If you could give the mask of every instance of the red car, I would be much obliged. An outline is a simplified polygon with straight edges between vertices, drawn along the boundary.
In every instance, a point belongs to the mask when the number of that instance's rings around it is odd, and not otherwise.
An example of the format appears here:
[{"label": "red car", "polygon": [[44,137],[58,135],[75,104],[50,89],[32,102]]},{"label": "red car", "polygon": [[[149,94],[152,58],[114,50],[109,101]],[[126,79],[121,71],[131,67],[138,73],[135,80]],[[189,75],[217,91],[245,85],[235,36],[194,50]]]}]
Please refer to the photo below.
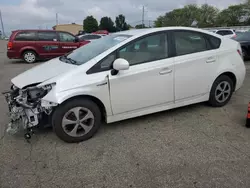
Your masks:
[{"label": "red car", "polygon": [[98,30],[98,31],[91,33],[94,34],[101,34],[108,35],[110,33],[108,31],[104,30]]},{"label": "red car", "polygon": [[62,31],[46,30],[16,30],[18,31],[13,31],[8,43],[7,48],[7,54],[8,58],[13,59],[22,59],[28,63],[33,63],[39,59],[49,59],[63,55],[79,47],[89,43],[89,41],[80,41],[78,37],[75,36],[70,33]]}]

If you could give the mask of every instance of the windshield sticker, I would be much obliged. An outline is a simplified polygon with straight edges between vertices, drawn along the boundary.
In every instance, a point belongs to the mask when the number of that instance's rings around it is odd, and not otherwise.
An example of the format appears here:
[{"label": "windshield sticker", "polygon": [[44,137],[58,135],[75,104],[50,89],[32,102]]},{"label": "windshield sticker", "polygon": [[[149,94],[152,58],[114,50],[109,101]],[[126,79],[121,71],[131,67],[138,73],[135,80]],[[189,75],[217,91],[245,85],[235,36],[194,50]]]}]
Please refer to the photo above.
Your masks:
[{"label": "windshield sticker", "polygon": [[123,41],[127,39],[129,37],[125,37],[119,36],[121,37],[115,37],[114,40]]}]

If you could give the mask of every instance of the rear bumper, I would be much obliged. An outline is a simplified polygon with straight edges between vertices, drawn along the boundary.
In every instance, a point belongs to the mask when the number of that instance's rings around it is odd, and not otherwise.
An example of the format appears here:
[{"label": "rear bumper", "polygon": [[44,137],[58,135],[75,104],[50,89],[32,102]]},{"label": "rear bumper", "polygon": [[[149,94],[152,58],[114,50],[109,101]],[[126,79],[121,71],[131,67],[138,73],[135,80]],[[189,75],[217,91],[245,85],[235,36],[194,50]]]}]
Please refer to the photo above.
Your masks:
[{"label": "rear bumper", "polygon": [[20,59],[21,58],[19,53],[15,52],[17,51],[8,50],[7,53],[7,57],[10,59]]}]

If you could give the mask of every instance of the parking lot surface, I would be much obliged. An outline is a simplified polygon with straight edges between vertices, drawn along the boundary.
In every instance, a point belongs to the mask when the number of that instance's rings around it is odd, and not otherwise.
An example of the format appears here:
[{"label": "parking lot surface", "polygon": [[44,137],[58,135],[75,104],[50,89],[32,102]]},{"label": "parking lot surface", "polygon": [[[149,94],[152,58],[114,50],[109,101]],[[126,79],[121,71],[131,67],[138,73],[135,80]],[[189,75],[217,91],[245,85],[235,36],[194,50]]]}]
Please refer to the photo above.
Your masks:
[{"label": "parking lot surface", "polygon": [[[160,187],[203,188],[228,187],[237,188],[250,187],[250,129],[244,128],[247,109],[247,105],[250,100],[250,63],[246,62],[247,70],[246,79],[242,88],[234,94],[232,99],[228,105],[222,108],[212,108],[203,103],[145,116],[103,126],[96,136],[89,140],[78,144],[67,144],[57,138],[51,129],[39,130],[32,138],[30,144],[25,141],[22,134],[13,136],[4,133],[8,122],[7,106],[1,94],[0,99],[0,188],[92,188],[121,188],[125,187],[154,188]],[[0,92],[8,89],[10,85],[10,79],[16,75],[40,63],[29,65],[19,61],[9,60],[6,56],[6,41],[0,41]]]}]

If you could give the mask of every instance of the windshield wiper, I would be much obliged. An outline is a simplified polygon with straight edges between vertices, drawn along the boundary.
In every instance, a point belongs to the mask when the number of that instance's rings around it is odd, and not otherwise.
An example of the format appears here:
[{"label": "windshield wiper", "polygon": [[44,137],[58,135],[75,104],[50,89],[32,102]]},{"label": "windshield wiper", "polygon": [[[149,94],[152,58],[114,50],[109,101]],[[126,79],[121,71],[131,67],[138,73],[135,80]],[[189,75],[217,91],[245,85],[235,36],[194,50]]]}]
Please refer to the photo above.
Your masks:
[{"label": "windshield wiper", "polygon": [[73,60],[74,59],[69,58],[65,55],[64,55],[59,58],[59,59],[64,62],[68,63],[69,62],[72,64],[77,64],[77,61]]}]

